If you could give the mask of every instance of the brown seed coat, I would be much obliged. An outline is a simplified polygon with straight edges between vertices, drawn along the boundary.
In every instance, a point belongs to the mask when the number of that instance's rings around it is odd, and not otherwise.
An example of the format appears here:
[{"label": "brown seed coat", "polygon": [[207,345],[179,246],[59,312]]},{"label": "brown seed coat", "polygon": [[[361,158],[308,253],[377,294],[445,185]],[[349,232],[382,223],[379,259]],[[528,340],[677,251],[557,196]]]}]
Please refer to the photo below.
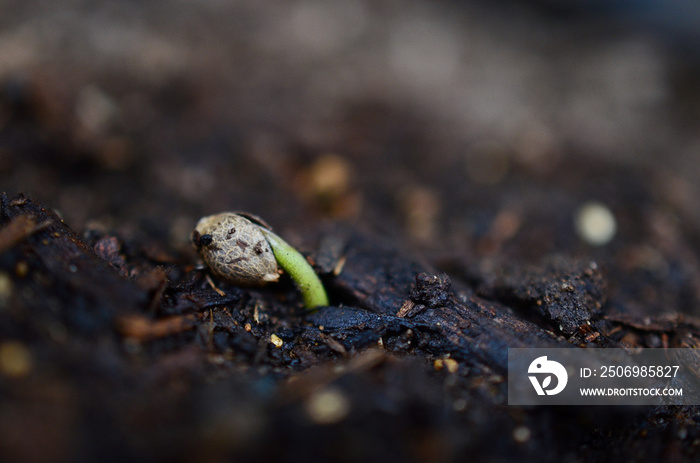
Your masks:
[{"label": "brown seed coat", "polygon": [[228,212],[202,218],[196,226],[193,236],[212,235],[212,242],[208,245],[197,245],[201,257],[215,276],[227,282],[239,285],[255,286],[277,281],[279,277],[278,265],[271,248],[259,228],[261,226],[236,213]]}]

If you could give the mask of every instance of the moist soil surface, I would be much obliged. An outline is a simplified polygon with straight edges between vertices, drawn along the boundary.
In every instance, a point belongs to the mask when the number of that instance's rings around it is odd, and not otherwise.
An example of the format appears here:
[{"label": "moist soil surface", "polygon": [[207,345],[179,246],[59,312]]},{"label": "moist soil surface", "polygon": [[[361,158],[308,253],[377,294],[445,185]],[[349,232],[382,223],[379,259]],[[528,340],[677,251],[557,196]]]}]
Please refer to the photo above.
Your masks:
[{"label": "moist soil surface", "polygon": [[[301,88],[226,87],[243,79],[231,69],[227,78],[207,73],[220,64],[154,79],[75,59],[76,68],[60,62],[2,76],[0,95],[0,287],[0,460],[9,462],[430,461],[696,461],[700,453],[699,408],[694,406],[508,406],[506,350],[510,347],[618,348],[700,346],[700,205],[691,174],[663,156],[633,153],[635,145],[608,151],[575,142],[552,145],[535,140],[459,139],[422,112],[421,105],[365,95],[334,103],[328,114],[316,108],[313,117],[290,118],[286,105],[257,107]],[[201,216],[231,210],[246,211],[261,217],[309,259],[327,288],[331,305],[308,312],[288,275],[265,287],[240,287],[211,277],[190,242],[190,232]],[[599,243],[577,230],[577,218],[587,204],[600,204],[615,220],[614,236]],[[693,124],[685,105],[675,123],[680,134]],[[247,63],[246,45],[238,43],[237,59]]]}]

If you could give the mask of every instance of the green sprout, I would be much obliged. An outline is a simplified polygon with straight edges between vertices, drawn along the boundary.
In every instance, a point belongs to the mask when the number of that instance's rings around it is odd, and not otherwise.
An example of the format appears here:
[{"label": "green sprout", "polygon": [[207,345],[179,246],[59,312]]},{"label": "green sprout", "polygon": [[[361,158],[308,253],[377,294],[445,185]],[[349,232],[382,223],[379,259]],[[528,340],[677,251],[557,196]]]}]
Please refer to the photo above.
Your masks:
[{"label": "green sprout", "polygon": [[327,294],[323,285],[314,270],[301,253],[300,253],[280,237],[268,229],[260,228],[271,248],[280,267],[285,270],[301,292],[305,307],[310,308],[329,305]]}]

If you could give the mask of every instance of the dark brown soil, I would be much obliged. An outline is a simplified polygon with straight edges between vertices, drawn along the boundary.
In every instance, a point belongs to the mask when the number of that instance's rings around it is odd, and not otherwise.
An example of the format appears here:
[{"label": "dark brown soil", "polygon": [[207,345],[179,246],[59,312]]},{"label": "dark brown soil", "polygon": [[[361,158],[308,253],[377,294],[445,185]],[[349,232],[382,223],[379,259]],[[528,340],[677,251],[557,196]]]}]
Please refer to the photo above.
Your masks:
[{"label": "dark brown soil", "polygon": [[[575,122],[531,127],[515,138],[499,130],[480,136],[483,120],[440,116],[443,106],[419,97],[430,89],[383,86],[380,73],[345,91],[322,93],[316,107],[309,89],[322,84],[338,63],[281,55],[253,41],[269,17],[252,6],[224,19],[213,5],[190,8],[157,21],[167,5],[120,7],[88,2],[71,8],[81,27],[124,25],[140,17],[153,36],[139,36],[145,48],[143,63],[127,48],[122,68],[114,60],[96,61],[78,32],[64,32],[68,49],[36,56],[0,74],[0,239],[0,460],[9,462],[180,461],[437,461],[696,461],[700,453],[698,407],[516,407],[507,405],[507,347],[697,347],[700,343],[700,208],[695,182],[700,171],[689,152],[698,144],[692,91],[679,104],[672,91],[698,90],[690,77],[668,84],[668,98],[642,115],[618,114],[630,125],[613,138]],[[244,288],[209,279],[188,238],[198,217],[227,210],[246,210],[263,218],[313,262],[328,290],[332,306],[307,313],[290,278],[263,288]],[[464,5],[451,6],[476,41],[556,60],[563,56],[539,35],[560,31],[576,57],[605,55],[619,42],[607,35],[580,43],[581,24],[550,18],[504,19],[481,4],[472,13],[498,27],[486,32],[466,19]],[[576,233],[575,216],[591,200],[605,205],[615,217],[618,229],[611,241],[596,247]],[[7,29],[16,32],[22,23],[43,41],[41,17],[51,25],[73,16],[33,12],[18,4],[4,7]],[[375,38],[403,7],[380,1],[386,10],[372,12],[367,34]],[[572,94],[560,83],[536,111]],[[167,57],[185,50],[191,62],[172,69]],[[346,52],[361,63],[372,62],[354,41]],[[419,2],[403,11],[407,19],[433,10]],[[631,82],[631,94],[641,94],[640,83]]]}]

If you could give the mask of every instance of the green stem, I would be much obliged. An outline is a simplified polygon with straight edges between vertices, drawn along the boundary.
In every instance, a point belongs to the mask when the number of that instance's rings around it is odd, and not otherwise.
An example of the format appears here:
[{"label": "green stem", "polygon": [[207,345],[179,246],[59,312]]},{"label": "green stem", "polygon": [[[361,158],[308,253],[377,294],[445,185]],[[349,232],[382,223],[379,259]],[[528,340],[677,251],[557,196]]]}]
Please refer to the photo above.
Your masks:
[{"label": "green stem", "polygon": [[299,289],[302,295],[304,302],[306,308],[311,309],[321,306],[325,306],[329,305],[327,294],[323,285],[311,266],[300,253],[276,234],[262,227],[260,228],[268,242],[279,265],[288,273]]}]

